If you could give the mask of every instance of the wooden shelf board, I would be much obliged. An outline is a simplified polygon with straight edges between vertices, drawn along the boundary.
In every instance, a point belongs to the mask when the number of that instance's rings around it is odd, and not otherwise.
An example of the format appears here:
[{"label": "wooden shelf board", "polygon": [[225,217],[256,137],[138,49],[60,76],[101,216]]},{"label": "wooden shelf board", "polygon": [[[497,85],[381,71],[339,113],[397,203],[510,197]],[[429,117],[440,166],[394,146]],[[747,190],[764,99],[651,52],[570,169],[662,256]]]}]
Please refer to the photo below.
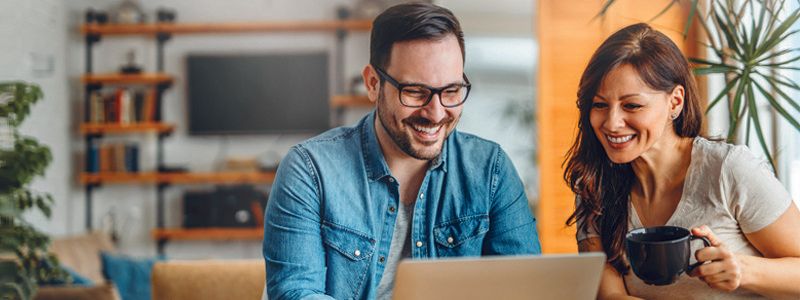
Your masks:
[{"label": "wooden shelf board", "polygon": [[154,84],[169,83],[173,82],[173,77],[170,75],[162,73],[152,73],[130,74],[113,73],[109,74],[86,74],[81,77],[83,84]]},{"label": "wooden shelf board", "polygon": [[232,172],[170,173],[144,172],[134,173],[118,172],[116,173],[82,173],[79,181],[83,184],[112,184],[135,183],[155,183],[178,184],[229,184],[248,183],[252,184],[259,183],[270,183],[274,180],[275,172]]},{"label": "wooden shelf board", "polygon": [[100,134],[115,133],[119,134],[130,133],[154,132],[163,133],[174,131],[175,126],[171,124],[161,123],[134,123],[126,124],[104,123],[85,123],[80,125],[80,132],[83,134]]},{"label": "wooden shelf board", "polygon": [[82,184],[91,184],[108,183],[112,184],[125,183],[155,183],[159,181],[158,173],[152,172],[140,172],[136,173],[128,172],[108,172],[104,173],[80,173],[80,180]]},{"label": "wooden shelf board", "polygon": [[275,174],[274,172],[209,172],[207,173],[166,173],[160,175],[161,181],[165,183],[179,184],[208,183],[270,183],[274,180]]},{"label": "wooden shelf board", "polygon": [[369,100],[369,98],[365,95],[337,95],[332,97],[330,103],[331,107],[362,107],[366,108],[369,107],[373,107],[375,104]]},{"label": "wooden shelf board", "polygon": [[171,240],[258,240],[263,239],[263,227],[256,227],[254,228],[202,228],[186,229],[182,228],[156,229],[152,230],[152,237],[156,240],[160,240],[164,239]]},{"label": "wooden shelf board", "polygon": [[181,34],[224,33],[267,32],[301,32],[345,30],[352,31],[368,31],[371,27],[372,20],[321,20],[317,21],[288,21],[254,22],[216,23],[162,23],[140,24],[85,24],[80,27],[81,34],[120,35],[154,35],[158,33]]}]

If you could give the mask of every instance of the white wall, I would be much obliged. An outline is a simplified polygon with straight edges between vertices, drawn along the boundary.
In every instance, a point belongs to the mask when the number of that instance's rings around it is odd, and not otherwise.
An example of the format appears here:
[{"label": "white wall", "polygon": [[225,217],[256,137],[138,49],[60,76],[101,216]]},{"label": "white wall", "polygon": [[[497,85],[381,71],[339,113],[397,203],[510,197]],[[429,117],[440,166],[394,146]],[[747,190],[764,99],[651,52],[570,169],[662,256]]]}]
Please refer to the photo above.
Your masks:
[{"label": "white wall", "polygon": [[50,222],[38,213],[28,215],[28,220],[43,230],[57,234],[62,234],[68,231],[63,225],[72,222],[72,216],[66,212],[69,204],[66,200],[73,189],[74,177],[72,171],[72,159],[68,150],[73,130],[70,115],[70,89],[65,70],[67,30],[63,2],[58,0],[8,0],[0,2],[0,41],[2,41],[2,51],[0,55],[0,81],[21,80],[40,85],[44,93],[44,99],[34,106],[30,116],[23,124],[21,131],[24,135],[34,136],[42,143],[50,146],[54,158],[44,178],[37,179],[31,187],[35,190],[51,193],[55,199],[54,213]]},{"label": "white wall", "polygon": [[[75,182],[84,148],[82,137],[76,133],[82,107],[82,86],[78,79],[84,71],[84,39],[77,31],[86,8],[109,10],[117,1],[90,0],[70,1],[46,0],[9,0],[0,2],[0,39],[7,41],[0,56],[0,79],[23,79],[39,83],[45,91],[45,100],[35,107],[31,117],[22,129],[24,133],[36,136],[53,150],[54,160],[45,178],[36,182],[35,187],[52,193],[56,201],[53,219],[49,222],[40,216],[31,216],[34,223],[56,236],[84,233],[84,188]],[[510,120],[504,111],[512,104],[533,106],[533,76],[535,48],[532,38],[532,3],[511,0],[496,4],[479,1],[440,1],[461,17],[467,36],[467,71],[476,87],[465,109],[460,129],[500,142],[512,158],[525,181],[537,186],[533,160],[533,129]],[[264,33],[258,34],[185,35],[173,37],[166,45],[165,71],[176,76],[176,84],[164,94],[164,119],[176,125],[177,131],[165,141],[165,159],[168,164],[184,164],[194,171],[213,170],[222,147],[224,156],[257,156],[273,151],[283,154],[292,145],[308,137],[295,135],[237,136],[226,138],[189,136],[186,132],[184,58],[187,53],[199,52],[232,53],[281,51],[334,50],[334,36],[329,33]],[[164,0],[160,1],[141,1],[150,19],[157,7],[169,7],[177,10],[179,22],[206,22],[334,19],[337,5],[352,5],[356,0],[319,1],[315,0]],[[112,185],[99,188],[94,194],[94,212],[92,217],[95,227],[102,227],[110,214],[115,215],[123,252],[136,255],[153,255],[155,246],[148,233],[155,227],[155,188],[151,185]],[[151,38],[131,37],[105,37],[95,48],[94,68],[96,72],[112,72],[118,67],[129,48],[137,52],[137,60],[149,71],[155,68],[155,44]],[[196,242],[172,242],[167,245],[167,255],[174,258],[260,258],[260,241]],[[345,72],[348,77],[357,75],[368,60],[368,33],[352,33],[345,46]],[[155,135],[109,137],[141,144],[143,169],[155,167]],[[167,226],[180,226],[180,196],[185,187],[170,187],[167,193]],[[348,122],[355,122],[366,111],[357,110],[347,113]],[[490,19],[480,17],[485,7],[493,7]],[[53,61],[52,70],[43,70],[42,61]],[[497,63],[511,56],[509,63]]]}]

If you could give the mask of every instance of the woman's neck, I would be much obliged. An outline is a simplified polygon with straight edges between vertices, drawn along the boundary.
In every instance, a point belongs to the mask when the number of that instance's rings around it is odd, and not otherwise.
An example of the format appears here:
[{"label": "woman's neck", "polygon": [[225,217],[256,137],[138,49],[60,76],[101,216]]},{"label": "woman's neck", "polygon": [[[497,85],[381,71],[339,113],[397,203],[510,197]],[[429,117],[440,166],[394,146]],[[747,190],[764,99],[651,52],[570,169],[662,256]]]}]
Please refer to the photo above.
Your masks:
[{"label": "woman's neck", "polygon": [[665,195],[670,194],[677,189],[682,189],[684,180],[686,176],[691,160],[691,155],[693,138],[686,138],[674,134],[661,140],[648,151],[632,162],[632,168],[637,180],[633,187],[632,192],[638,194],[643,199],[651,201],[657,198],[660,198],[655,195]]}]

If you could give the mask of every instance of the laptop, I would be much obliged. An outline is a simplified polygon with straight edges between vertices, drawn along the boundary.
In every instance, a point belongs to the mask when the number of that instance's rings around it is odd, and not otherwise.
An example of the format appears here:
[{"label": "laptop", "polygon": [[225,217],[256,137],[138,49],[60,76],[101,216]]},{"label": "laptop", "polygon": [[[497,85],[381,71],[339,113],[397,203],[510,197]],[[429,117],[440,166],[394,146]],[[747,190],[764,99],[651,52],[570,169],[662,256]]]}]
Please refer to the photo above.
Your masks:
[{"label": "laptop", "polygon": [[605,263],[605,254],[598,252],[560,255],[513,256],[503,256],[474,258],[454,258],[431,260],[402,260],[398,267],[393,294],[393,300],[422,299],[595,299],[599,286],[601,274]]}]

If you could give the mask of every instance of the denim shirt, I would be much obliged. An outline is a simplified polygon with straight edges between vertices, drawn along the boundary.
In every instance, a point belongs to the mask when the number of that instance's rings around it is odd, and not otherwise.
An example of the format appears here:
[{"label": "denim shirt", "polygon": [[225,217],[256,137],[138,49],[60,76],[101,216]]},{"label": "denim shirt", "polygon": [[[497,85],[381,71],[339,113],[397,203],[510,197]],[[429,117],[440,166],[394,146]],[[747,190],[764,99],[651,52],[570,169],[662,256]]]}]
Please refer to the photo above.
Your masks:
[{"label": "denim shirt", "polygon": [[[387,166],[376,136],[373,111],[353,127],[335,128],[293,147],[279,165],[266,210],[263,249],[266,266],[268,299],[374,299],[384,270],[384,263],[389,252],[397,210],[400,204],[398,183]],[[497,255],[539,254],[541,250],[536,228],[521,181],[509,159],[497,144],[472,135],[453,131],[445,141],[441,155],[431,162],[419,190],[413,213],[410,235],[413,259],[433,259],[442,257]]]}]

